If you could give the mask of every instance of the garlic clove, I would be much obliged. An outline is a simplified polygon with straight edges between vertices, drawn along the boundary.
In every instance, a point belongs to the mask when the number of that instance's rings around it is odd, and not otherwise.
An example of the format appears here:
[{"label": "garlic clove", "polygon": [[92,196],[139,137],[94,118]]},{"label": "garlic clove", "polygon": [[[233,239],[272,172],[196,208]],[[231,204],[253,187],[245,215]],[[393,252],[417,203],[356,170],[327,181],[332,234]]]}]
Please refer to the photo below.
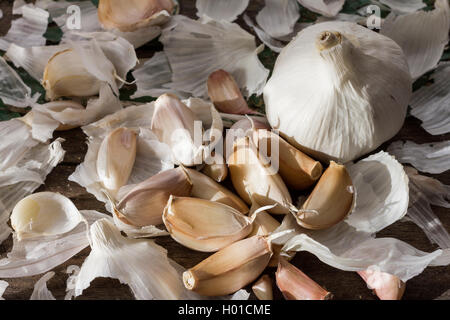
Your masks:
[{"label": "garlic clove", "polygon": [[337,164],[331,160],[329,168],[327,168],[312,192],[299,210],[295,214],[298,223],[303,227],[309,229],[316,230],[328,228],[343,220],[350,212],[354,203],[354,190],[351,178],[344,165]]},{"label": "garlic clove", "polygon": [[286,300],[328,300],[332,298],[332,294],[324,289],[300,270],[285,260],[281,258],[276,273],[276,283]]},{"label": "garlic clove", "polygon": [[123,32],[131,32],[148,25],[151,23],[156,14],[164,10],[171,15],[175,4],[173,0],[133,0],[124,2],[120,0],[100,0],[98,7],[98,18],[103,27],[108,30],[113,29],[118,29]]},{"label": "garlic clove", "polygon": [[378,296],[380,300],[401,300],[402,297],[406,288],[406,283],[400,280],[397,276],[389,274],[384,272],[367,269],[367,270],[357,272],[363,279],[367,284],[368,287]]},{"label": "garlic clove", "polygon": [[80,56],[73,49],[68,49],[56,53],[49,59],[44,71],[42,83],[46,91],[46,98],[50,100],[54,100],[64,96],[85,97],[97,95],[100,91],[101,81],[92,74],[87,71]]},{"label": "garlic clove", "polygon": [[11,217],[11,226],[14,229],[19,240],[39,236],[51,236],[65,233],[76,227],[82,220],[82,216],[71,200],[64,196],[57,193],[49,192],[40,192],[28,196],[17,203],[12,212]]},{"label": "garlic clove", "polygon": [[180,163],[187,166],[191,166],[202,162],[202,156],[201,141],[194,141],[196,128],[199,129],[202,137],[202,124],[191,109],[186,106],[177,96],[170,94],[162,94],[155,102],[155,108],[151,124],[151,129],[161,142],[165,143],[171,147],[175,159]]},{"label": "garlic clove", "polygon": [[127,128],[117,128],[105,137],[100,146],[97,159],[97,173],[104,187],[114,196],[118,189],[126,184],[132,171],[135,162],[137,139],[135,131]]},{"label": "garlic clove", "polygon": [[262,206],[277,204],[274,208],[267,210],[271,213],[280,214],[288,213],[291,206],[292,200],[288,190],[281,177],[268,166],[263,163],[262,157],[259,157],[255,146],[248,137],[237,138],[234,144],[232,152],[229,153],[228,160],[228,165],[232,182],[237,192],[243,200],[249,204],[252,204],[252,199]]},{"label": "garlic clove", "polygon": [[252,228],[251,219],[241,213],[235,209],[221,203],[195,198],[171,196],[163,213],[163,221],[172,238],[181,244],[194,250],[205,252],[212,252],[217,251],[245,237],[251,232]]},{"label": "garlic clove", "polygon": [[226,164],[225,163],[219,164],[221,163],[215,163],[211,164],[207,164],[201,171],[206,175],[214,180],[214,181],[221,182],[225,180],[228,174],[228,168]]},{"label": "garlic clove", "polygon": [[185,172],[189,177],[189,179],[192,183],[191,196],[198,198],[217,202],[222,203],[231,207],[235,209],[244,214],[248,213],[249,209],[243,200],[223,186],[204,174],[193,169],[184,168]]},{"label": "garlic clove", "polygon": [[278,135],[270,131],[262,129],[264,130],[254,130],[253,138],[258,147],[263,146],[266,148],[269,157],[271,157],[271,144],[273,140],[278,146],[278,154],[273,156],[279,156],[279,173],[285,183],[296,190],[303,190],[308,188],[318,180],[322,174],[323,168],[320,162],[311,158],[291,145]]},{"label": "garlic clove", "polygon": [[182,168],[165,170],[136,185],[122,197],[116,206],[114,212],[119,219],[124,223],[138,227],[162,224],[162,215],[165,207],[171,195],[183,197],[184,196],[189,196],[192,187],[192,183]]},{"label": "garlic clove", "polygon": [[183,282],[186,288],[202,295],[209,296],[216,296],[230,294],[237,291],[253,281],[262,273],[270,259],[272,252],[270,242],[260,236],[256,236],[238,241],[222,249],[183,273]]},{"label": "garlic clove", "polygon": [[272,282],[271,278],[266,274],[267,275],[264,275],[257,281],[255,283],[252,287],[252,290],[258,299],[259,300],[273,300],[273,297]]},{"label": "garlic clove", "polygon": [[210,74],[207,81],[208,95],[218,110],[222,112],[234,114],[241,114],[256,113],[249,108],[237,84],[232,76],[227,72],[221,69]]}]

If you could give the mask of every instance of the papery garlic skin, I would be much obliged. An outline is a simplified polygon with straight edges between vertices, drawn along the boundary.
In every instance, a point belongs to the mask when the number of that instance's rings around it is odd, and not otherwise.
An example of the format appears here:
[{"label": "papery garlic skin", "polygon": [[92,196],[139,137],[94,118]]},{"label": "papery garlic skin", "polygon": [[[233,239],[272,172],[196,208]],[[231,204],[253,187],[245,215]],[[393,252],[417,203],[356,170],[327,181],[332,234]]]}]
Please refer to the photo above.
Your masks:
[{"label": "papery garlic skin", "polygon": [[11,224],[16,233],[18,240],[38,236],[46,236],[62,234],[71,230],[82,221],[82,216],[70,199],[57,193],[49,192],[43,192],[30,195],[18,202],[14,208],[11,215]]},{"label": "papery garlic skin", "polygon": [[131,0],[126,1],[120,0],[100,0],[98,8],[98,18],[102,25],[106,29],[117,29],[123,32],[131,32],[143,27],[149,25],[156,14],[164,10],[171,15],[175,5],[173,0]]},{"label": "papery garlic skin", "polygon": [[325,22],[316,24],[301,31],[279,55],[273,73],[264,90],[267,117],[272,127],[279,130],[281,135],[299,149],[320,160],[336,160],[343,163],[354,159],[375,149],[382,143],[395,135],[403,125],[412,90],[412,82],[406,60],[400,47],[393,40],[353,23],[345,22]]},{"label": "papery garlic skin", "polygon": [[57,53],[50,58],[44,71],[43,80],[42,84],[46,90],[46,98],[50,100],[54,100],[63,96],[67,96],[86,97],[96,95],[100,92],[101,81],[92,74],[88,72],[84,66],[81,58],[73,49],[68,49]]}]

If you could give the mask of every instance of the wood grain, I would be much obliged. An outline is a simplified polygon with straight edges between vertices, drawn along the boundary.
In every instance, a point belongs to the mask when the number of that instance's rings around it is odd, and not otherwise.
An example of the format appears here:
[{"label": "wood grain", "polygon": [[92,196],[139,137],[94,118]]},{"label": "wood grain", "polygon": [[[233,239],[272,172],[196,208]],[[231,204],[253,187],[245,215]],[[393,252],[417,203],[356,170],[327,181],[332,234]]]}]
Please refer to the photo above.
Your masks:
[{"label": "wood grain", "polygon": [[[75,183],[68,181],[68,177],[82,161],[87,150],[84,133],[79,129],[54,134],[55,136],[64,138],[63,148],[67,151],[64,161],[54,169],[47,179],[45,184],[36,191],[49,191],[58,192],[69,197],[79,209],[92,209],[105,212],[104,205],[98,201],[81,187]],[[317,282],[333,293],[336,299],[376,299],[359,276],[353,272],[346,272],[335,269],[321,262],[314,255],[307,253],[298,253],[292,262]],[[436,299],[450,288],[450,267],[433,267],[425,270],[422,274],[408,281],[404,299]],[[379,237],[394,237],[407,242],[419,249],[430,252],[436,248],[418,227],[409,222],[398,222],[378,234]],[[79,299],[134,299],[127,285],[120,284],[117,280],[104,278],[100,278],[93,281],[91,285]],[[187,268],[196,264],[205,258],[208,254],[196,252],[183,247],[168,237],[161,237],[155,241],[168,250],[170,258]],[[450,135],[431,136],[420,127],[420,121],[412,117],[408,117],[403,128],[392,141],[400,139],[414,141],[418,143],[441,141],[450,139]],[[64,272],[69,265],[81,265],[91,250],[87,248],[54,270],[57,274],[48,283],[48,287],[57,299],[62,299],[65,294],[67,276]],[[13,279],[6,279],[9,285],[4,295],[4,299],[28,299],[32,292],[34,284],[41,276]],[[9,27],[10,15],[12,1],[1,1],[0,8],[4,14],[4,18],[0,22],[0,34],[4,34]],[[446,228],[450,230],[450,210],[437,207],[433,207],[434,212],[438,215]],[[195,13],[194,1],[181,0],[181,13],[194,18]],[[250,16],[254,16],[262,6],[264,1],[251,1],[247,12]],[[155,49],[154,45],[149,47],[145,46],[138,50],[139,57],[151,57]],[[10,238],[0,245],[0,251],[2,258],[11,249],[12,241]],[[446,184],[450,184],[450,171],[442,174],[432,176]],[[275,287],[275,299],[282,299],[281,295]],[[273,276],[274,268],[268,268],[265,272]],[[391,142],[387,142],[379,149],[385,149]],[[239,18],[238,23],[248,29]]]}]

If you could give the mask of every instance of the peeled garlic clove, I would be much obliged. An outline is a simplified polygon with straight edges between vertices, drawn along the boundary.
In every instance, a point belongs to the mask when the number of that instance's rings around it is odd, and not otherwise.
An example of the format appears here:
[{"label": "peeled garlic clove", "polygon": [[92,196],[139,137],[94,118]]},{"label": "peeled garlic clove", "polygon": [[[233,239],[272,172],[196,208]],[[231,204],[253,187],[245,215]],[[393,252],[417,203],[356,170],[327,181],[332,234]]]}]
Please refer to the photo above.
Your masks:
[{"label": "peeled garlic clove", "polygon": [[249,209],[245,203],[236,195],[223,186],[204,174],[193,169],[185,168],[184,169],[189,178],[192,183],[191,196],[194,197],[217,202],[222,203],[231,207],[235,209],[244,214],[248,213]]},{"label": "peeled garlic clove", "polygon": [[80,57],[73,49],[66,49],[68,50],[61,51],[52,56],[45,67],[42,84],[46,91],[46,98],[50,100],[54,100],[61,97],[87,97],[96,95],[100,92],[101,81],[86,70]]},{"label": "peeled garlic clove", "polygon": [[256,236],[238,241],[222,249],[183,273],[183,281],[186,288],[202,295],[209,296],[215,296],[231,294],[237,291],[253,281],[262,273],[270,259],[272,252],[270,243],[264,237]]},{"label": "peeled garlic clove", "polygon": [[118,29],[123,32],[131,32],[150,24],[155,14],[164,10],[171,14],[173,10],[174,6],[173,0],[133,0],[129,1],[115,0],[100,0],[98,7],[98,18],[104,28],[108,30],[111,29]]},{"label": "peeled garlic clove", "polygon": [[232,76],[227,72],[221,69],[210,74],[207,81],[208,95],[216,108],[222,112],[234,114],[241,114],[256,113],[249,108],[237,84]]},{"label": "peeled garlic clove", "polygon": [[402,281],[396,276],[383,272],[371,270],[366,270],[357,272],[364,280],[367,284],[370,289],[378,296],[380,300],[401,300],[402,297],[406,288],[406,283]]},{"label": "peeled garlic clove", "polygon": [[251,232],[252,228],[251,220],[235,209],[221,203],[196,198],[182,197],[175,197],[171,196],[163,213],[163,221],[168,231],[174,240],[185,246],[194,250],[205,252],[212,252],[217,251],[245,237]]},{"label": "peeled garlic clove", "polygon": [[195,136],[196,124],[202,138],[202,122],[196,116],[193,111],[184,104],[177,96],[170,94],[162,94],[155,102],[155,108],[151,125],[151,129],[161,142],[165,143],[170,146],[177,161],[186,166],[191,166],[202,162],[201,141],[197,141],[197,146],[194,141]]},{"label": "peeled garlic clove", "polygon": [[192,183],[182,168],[180,168],[166,170],[161,172],[138,184],[127,193],[119,202],[115,208],[115,213],[122,222],[138,227],[162,224],[162,215],[165,207],[171,195],[183,197],[184,196],[189,196],[192,187]]},{"label": "peeled garlic clove", "polygon": [[282,258],[281,257],[276,274],[276,283],[286,300],[328,300],[332,298],[332,294],[324,289],[300,270]]},{"label": "peeled garlic clove", "polygon": [[271,279],[268,275],[263,275],[252,287],[252,289],[258,300],[273,300],[272,280]]},{"label": "peeled garlic clove", "polygon": [[132,171],[135,162],[137,138],[136,134],[133,130],[125,128],[117,128],[104,138],[99,149],[97,161],[97,173],[104,187],[113,195],[118,191],[120,187],[124,186],[127,182]]},{"label": "peeled garlic clove", "polygon": [[286,141],[276,134],[267,130],[254,130],[253,138],[258,147],[264,146],[268,152],[268,156],[272,156],[271,151],[271,142],[278,144],[278,155],[274,155],[279,157],[279,173],[285,183],[296,190],[302,190],[306,189],[315,183],[320,177],[323,171],[323,168],[320,162],[313,159],[308,156],[291,145]]},{"label": "peeled garlic clove", "polygon": [[295,213],[297,221],[302,227],[309,229],[316,230],[328,228],[343,220],[350,212],[354,203],[354,193],[352,181],[344,165],[337,164],[331,161],[329,166],[324,173],[310,195],[304,203],[299,211]]},{"label": "peeled garlic clove", "polygon": [[71,230],[81,222],[82,216],[70,199],[57,193],[49,192],[40,192],[28,196],[17,203],[12,212],[11,217],[11,226],[14,229],[19,240],[37,236],[50,236],[65,233]]},{"label": "peeled garlic clove", "polygon": [[280,214],[288,213],[292,202],[291,197],[287,188],[280,176],[266,164],[263,163],[262,158],[258,156],[258,152],[253,144],[248,137],[237,138],[233,146],[233,150],[228,157],[228,165],[233,185],[238,193],[248,204],[252,203],[251,197],[262,206],[277,204],[274,208],[267,210],[271,213]]}]

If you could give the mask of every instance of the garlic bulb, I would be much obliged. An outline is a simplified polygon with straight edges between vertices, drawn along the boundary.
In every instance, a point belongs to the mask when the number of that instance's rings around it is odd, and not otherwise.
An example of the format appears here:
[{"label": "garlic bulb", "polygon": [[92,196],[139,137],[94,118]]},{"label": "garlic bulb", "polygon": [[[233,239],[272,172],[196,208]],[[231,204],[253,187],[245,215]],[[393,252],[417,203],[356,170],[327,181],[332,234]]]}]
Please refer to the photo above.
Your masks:
[{"label": "garlic bulb", "polygon": [[164,10],[168,13],[172,13],[174,6],[174,0],[131,0],[126,1],[120,0],[99,0],[98,15],[99,20],[105,29],[117,29],[123,32],[130,32],[143,27],[149,25],[155,17],[156,14]]},{"label": "garlic bulb", "polygon": [[54,100],[63,96],[72,96],[83,97],[92,96],[98,94],[101,85],[101,81],[87,70],[84,66],[81,58],[73,49],[66,49],[68,50],[61,51],[52,56],[45,67],[42,83],[46,91],[46,98],[50,100]]},{"label": "garlic bulb", "polygon": [[297,36],[279,55],[273,73],[264,90],[267,117],[272,127],[278,129],[281,135],[296,147],[320,160],[336,160],[344,163],[376,149],[380,144],[394,136],[403,125],[412,89],[408,66],[401,49],[394,41],[356,24],[347,22],[326,22],[316,24],[301,31]]},{"label": "garlic bulb", "polygon": [[11,218],[11,224],[19,240],[36,236],[45,236],[62,234],[71,230],[82,221],[82,216],[70,199],[57,193],[47,192],[42,192],[30,195],[19,201],[12,211]]}]

